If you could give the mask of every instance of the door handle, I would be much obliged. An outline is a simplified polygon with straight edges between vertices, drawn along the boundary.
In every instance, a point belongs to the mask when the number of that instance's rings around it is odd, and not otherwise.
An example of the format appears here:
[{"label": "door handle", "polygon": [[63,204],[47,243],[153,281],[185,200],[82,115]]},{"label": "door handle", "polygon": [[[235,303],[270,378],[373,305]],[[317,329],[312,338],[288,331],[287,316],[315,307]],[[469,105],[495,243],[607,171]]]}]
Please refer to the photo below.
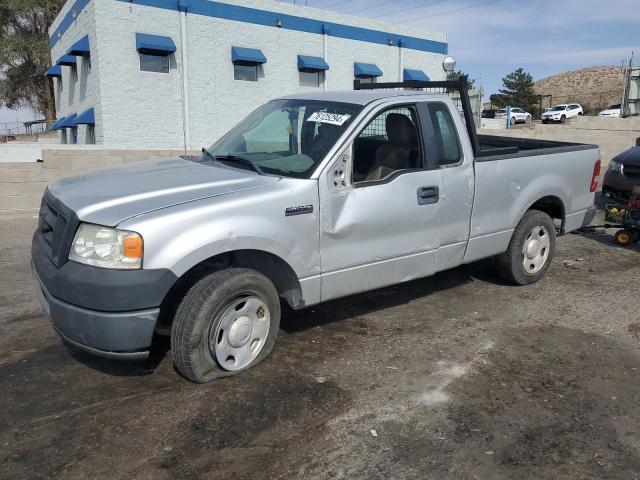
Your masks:
[{"label": "door handle", "polygon": [[417,200],[419,205],[436,204],[439,200],[439,186],[425,186],[417,188]]}]

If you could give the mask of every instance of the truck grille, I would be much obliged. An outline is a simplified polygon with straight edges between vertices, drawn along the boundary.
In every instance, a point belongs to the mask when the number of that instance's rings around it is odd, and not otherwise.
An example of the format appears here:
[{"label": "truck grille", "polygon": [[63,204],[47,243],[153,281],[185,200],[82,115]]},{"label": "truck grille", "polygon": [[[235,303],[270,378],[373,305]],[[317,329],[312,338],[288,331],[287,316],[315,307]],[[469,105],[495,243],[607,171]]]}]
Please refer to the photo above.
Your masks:
[{"label": "truck grille", "polygon": [[632,178],[640,178],[640,166],[632,165],[625,165],[623,166],[624,170],[624,174],[629,177]]},{"label": "truck grille", "polygon": [[66,262],[73,237],[78,225],[77,215],[53,196],[47,190],[44,194],[39,213],[38,230],[41,244],[44,253],[55,265],[59,267]]}]

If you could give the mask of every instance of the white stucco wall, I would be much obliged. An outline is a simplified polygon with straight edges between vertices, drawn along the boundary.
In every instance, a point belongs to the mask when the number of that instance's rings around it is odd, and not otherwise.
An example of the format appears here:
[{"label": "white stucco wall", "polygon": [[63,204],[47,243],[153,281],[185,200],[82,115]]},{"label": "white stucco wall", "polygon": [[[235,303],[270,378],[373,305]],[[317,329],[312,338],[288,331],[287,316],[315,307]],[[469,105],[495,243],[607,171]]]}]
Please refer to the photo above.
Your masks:
[{"label": "white stucco wall", "polygon": [[[76,73],[75,78],[72,74],[72,67],[62,66],[62,78],[54,78],[54,88],[57,118],[68,116],[75,113],[80,114],[90,108],[94,108],[95,122],[95,144],[102,144],[104,139],[102,125],[100,95],[100,66],[96,53],[99,44],[96,34],[95,10],[96,0],[93,0],[85,9],[78,13],[76,18],[69,28],[51,50],[52,65],[65,54],[72,45],[88,34],[91,49],[90,64],[82,57],[75,57],[77,61],[75,69]],[[55,21],[50,28],[50,34],[55,31],[60,22],[73,6],[74,2],[69,1],[65,5]],[[86,144],[87,127],[83,125],[78,125],[78,144]],[[62,139],[62,133],[58,131],[58,137]]]},{"label": "white stucco wall", "polygon": [[[99,73],[99,85],[88,90],[99,98],[85,96],[84,101],[63,91],[60,96],[60,114],[80,112],[90,99],[96,111],[97,141],[111,148],[177,148],[184,147],[182,83],[182,55],[179,12],[113,0],[92,0],[54,49],[54,61],[79,37],[83,27],[90,33],[93,65],[90,77]],[[318,89],[300,86],[297,65],[298,54],[324,57],[324,35],[204,16],[188,13],[186,19],[190,134],[188,142],[191,149],[209,145],[252,110],[270,99],[290,93]],[[339,38],[328,35],[326,60],[330,67],[325,79],[328,90],[353,89],[353,62],[374,63],[385,73],[378,81],[401,81],[400,49],[396,46]],[[266,0],[228,0],[229,3],[291,15],[437,41],[447,42],[444,34],[401,25],[394,25],[321,10]],[[135,42],[135,32],[172,37],[177,49],[170,74],[141,72]],[[259,48],[267,58],[258,82],[234,81],[231,46]],[[402,48],[403,67],[423,70],[434,80],[445,79],[441,66],[444,55]],[[95,19],[92,23],[84,18],[91,16]]]}]

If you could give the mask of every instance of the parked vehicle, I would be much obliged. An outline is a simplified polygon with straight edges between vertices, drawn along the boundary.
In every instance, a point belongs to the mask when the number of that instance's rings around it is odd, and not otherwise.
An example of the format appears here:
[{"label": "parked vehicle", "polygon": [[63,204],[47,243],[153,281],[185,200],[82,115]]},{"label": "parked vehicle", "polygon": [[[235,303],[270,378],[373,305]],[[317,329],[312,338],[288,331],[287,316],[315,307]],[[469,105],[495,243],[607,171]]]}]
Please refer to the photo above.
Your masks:
[{"label": "parked vehicle", "polygon": [[[400,91],[397,84],[354,84],[361,91],[304,93],[276,99],[259,108],[200,155],[135,163],[59,181],[46,188],[32,245],[33,269],[40,301],[64,342],[96,354],[112,358],[134,359],[147,357],[154,332],[170,329],[173,360],[178,371],[192,382],[204,382],[250,368],[268,356],[276,340],[281,314],[281,299],[294,309],[422,277],[495,255],[499,275],[517,286],[537,282],[546,272],[554,255],[556,235],[571,232],[592,219],[600,165],[598,146],[476,134],[465,80],[421,83],[419,91],[415,81]],[[428,92],[445,88],[462,103],[464,119],[449,96]]]},{"label": "parked vehicle", "polygon": [[[511,110],[511,124],[524,123],[530,124],[532,118],[531,114],[518,107],[512,107]],[[502,108],[495,113],[495,118],[507,118],[507,108]]]},{"label": "parked vehicle", "polygon": [[636,141],[636,146],[628,149],[615,157],[610,162],[604,177],[602,192],[627,201],[633,193],[640,193],[640,136]]},{"label": "parked vehicle", "polygon": [[4,135],[0,136],[0,143],[6,143],[17,140],[15,135],[6,134],[8,135]]},{"label": "parked vehicle", "polygon": [[621,113],[621,104],[615,104],[610,106],[606,109],[600,112],[599,112],[598,116],[601,117],[610,117],[615,118],[620,117]]},{"label": "parked vehicle", "polygon": [[541,117],[542,123],[555,122],[565,123],[569,119],[576,117],[583,114],[583,108],[578,104],[561,104],[553,107],[549,110],[543,113]]},{"label": "parked vehicle", "polygon": [[483,109],[481,113],[482,118],[486,118],[490,119],[495,118],[496,114],[496,111],[491,109]]}]

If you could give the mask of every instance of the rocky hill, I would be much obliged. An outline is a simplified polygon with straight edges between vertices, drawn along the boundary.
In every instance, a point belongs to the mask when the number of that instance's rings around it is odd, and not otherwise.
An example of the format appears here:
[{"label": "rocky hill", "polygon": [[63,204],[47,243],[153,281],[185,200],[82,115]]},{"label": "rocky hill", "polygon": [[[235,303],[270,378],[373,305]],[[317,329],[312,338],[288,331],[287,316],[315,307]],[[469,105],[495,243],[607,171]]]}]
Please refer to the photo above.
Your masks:
[{"label": "rocky hill", "polygon": [[552,98],[543,98],[543,108],[556,104],[573,102],[582,104],[586,114],[594,114],[612,104],[620,103],[624,78],[621,67],[605,66],[591,67],[555,75],[536,81],[535,86],[537,93],[544,95],[552,95]]}]

